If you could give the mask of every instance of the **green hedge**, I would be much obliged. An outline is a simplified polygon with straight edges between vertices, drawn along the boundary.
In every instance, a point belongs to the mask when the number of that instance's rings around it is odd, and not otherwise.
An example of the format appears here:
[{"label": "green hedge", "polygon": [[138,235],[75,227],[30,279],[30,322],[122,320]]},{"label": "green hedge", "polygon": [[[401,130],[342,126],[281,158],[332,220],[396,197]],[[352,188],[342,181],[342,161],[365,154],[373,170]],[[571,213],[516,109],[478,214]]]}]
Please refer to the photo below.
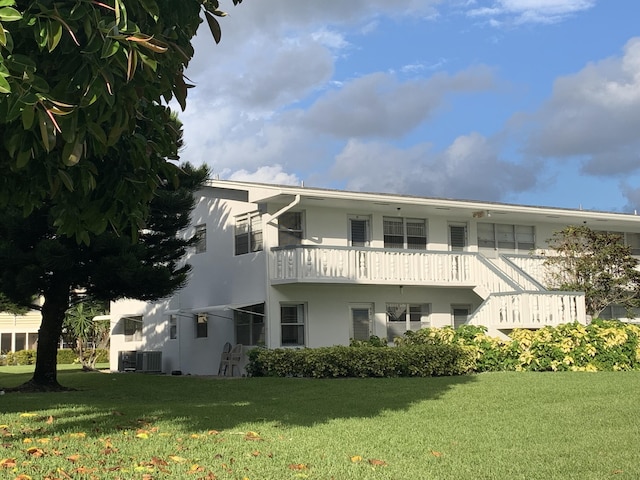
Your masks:
[{"label": "green hedge", "polygon": [[[35,364],[36,358],[36,350],[22,350],[15,352],[8,352],[5,356],[4,360],[2,364],[7,365],[31,365]],[[72,349],[60,349],[57,353],[57,364],[68,364],[79,363],[77,354]],[[97,363],[109,363],[109,350],[105,349],[99,349],[98,354]]]},{"label": "green hedge", "polygon": [[381,348],[374,346],[363,345],[356,348],[343,346],[297,349],[275,349],[271,350],[260,348],[254,349],[249,352],[248,374],[254,376],[302,377],[323,378],[358,377],[403,377],[414,376],[421,377],[465,374],[472,370],[473,363],[472,350],[458,345],[419,345],[403,348]]},{"label": "green hedge", "polygon": [[397,341],[397,345],[424,345],[455,344],[471,348],[475,353],[475,371],[601,371],[640,370],[640,326],[615,320],[603,320],[597,319],[587,326],[577,323],[573,323],[533,330],[521,329],[513,330],[509,341],[487,336],[485,327],[465,326],[455,330],[449,327],[424,329],[416,332],[409,332]]}]

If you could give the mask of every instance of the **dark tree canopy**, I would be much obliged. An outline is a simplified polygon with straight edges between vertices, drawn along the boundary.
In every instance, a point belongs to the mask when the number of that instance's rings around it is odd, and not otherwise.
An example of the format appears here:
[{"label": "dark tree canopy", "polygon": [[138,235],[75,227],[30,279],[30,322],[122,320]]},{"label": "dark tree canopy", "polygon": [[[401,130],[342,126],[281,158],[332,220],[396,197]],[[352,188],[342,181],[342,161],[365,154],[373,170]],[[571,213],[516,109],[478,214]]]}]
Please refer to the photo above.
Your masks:
[{"label": "dark tree canopy", "polygon": [[55,218],[46,202],[25,217],[15,208],[0,209],[0,290],[15,305],[29,306],[35,296],[43,297],[42,315],[43,319],[39,333],[36,369],[33,380],[37,385],[56,386],[56,352],[66,311],[75,300],[88,298],[105,301],[126,297],[147,300],[163,298],[184,284],[191,267],[182,261],[194,238],[185,239],[181,232],[189,225],[191,212],[195,201],[193,193],[203,185],[209,171],[205,166],[198,169],[185,165],[179,172],[179,183],[175,184],[167,178],[161,178],[160,185],[150,205],[146,226],[138,233],[136,241],[129,235],[106,231],[98,235],[91,235],[88,244],[78,244],[75,239],[56,233]]},{"label": "dark tree canopy", "polygon": [[[167,178],[176,173],[166,159],[177,158],[176,132],[172,128],[166,103],[174,97],[184,110],[188,86],[183,73],[194,53],[191,41],[200,23],[202,11],[216,40],[220,41],[220,28],[215,18],[223,15],[216,0],[77,0],[67,1],[37,0],[24,1],[2,0],[0,4],[0,167],[0,207],[10,205],[26,215],[45,206],[47,214],[55,218],[56,231],[87,244],[90,234],[99,234],[108,228],[133,234],[143,226],[149,203],[158,185],[158,175]],[[112,163],[114,168],[102,167]]]},{"label": "dark tree canopy", "polygon": [[548,286],[554,289],[572,291],[581,291],[585,293],[585,305],[587,314],[596,317],[606,307],[611,304],[623,305],[629,312],[640,303],[640,273],[637,269],[638,261],[631,253],[630,247],[625,244],[620,234],[609,232],[592,230],[586,226],[569,226],[555,233],[549,241],[549,245],[553,252],[546,257],[547,279]]}]

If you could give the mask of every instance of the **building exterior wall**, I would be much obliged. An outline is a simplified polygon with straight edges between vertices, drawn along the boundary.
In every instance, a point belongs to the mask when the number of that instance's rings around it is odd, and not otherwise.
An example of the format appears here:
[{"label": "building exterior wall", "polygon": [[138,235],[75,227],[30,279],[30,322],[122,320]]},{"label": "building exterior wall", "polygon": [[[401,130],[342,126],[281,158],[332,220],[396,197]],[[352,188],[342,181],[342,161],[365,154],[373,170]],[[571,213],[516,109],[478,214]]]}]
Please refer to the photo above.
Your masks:
[{"label": "building exterior wall", "polygon": [[8,352],[13,352],[26,349],[35,349],[37,342],[38,332],[41,322],[41,316],[39,311],[33,310],[24,315],[16,315],[4,312],[0,314],[0,354],[4,354]]},{"label": "building exterior wall", "polygon": [[[198,253],[191,251],[185,260],[193,267],[188,284],[168,299],[153,303],[122,300],[112,304],[111,366],[115,368],[121,351],[162,351],[162,371],[198,374],[217,374],[221,351],[226,342],[236,343],[234,316],[253,305],[264,304],[264,333],[260,344],[270,348],[283,347],[283,328],[281,316],[283,306],[302,305],[304,309],[304,339],[299,346],[312,347],[348,344],[355,333],[350,308],[371,307],[371,334],[384,338],[388,336],[387,304],[428,305],[428,314],[422,316],[423,326],[441,327],[453,324],[454,310],[459,314],[468,308],[470,322],[479,321],[478,311],[490,307],[491,315],[510,319],[517,318],[525,328],[539,328],[560,316],[535,314],[538,324],[519,318],[540,302],[572,312],[562,317],[585,322],[583,297],[574,292],[552,296],[523,273],[518,273],[499,256],[505,253],[528,256],[531,249],[501,250],[478,245],[478,223],[533,226],[536,250],[543,250],[552,234],[567,225],[590,222],[602,229],[640,233],[640,219],[634,216],[504,205],[271,186],[235,182],[215,181],[203,190],[192,216],[192,227],[183,233],[188,238],[196,233],[196,226],[206,226],[206,250]],[[426,220],[427,250],[385,250],[383,227],[385,217]],[[251,212],[260,214],[263,249],[238,255],[234,253],[236,219]],[[299,246],[278,248],[278,217],[287,212],[301,212],[304,233]],[[393,274],[345,276],[346,267],[373,269],[374,265],[345,265],[345,258],[357,262],[366,257],[372,262],[395,260]],[[369,219],[369,244],[356,249],[350,247],[350,217]],[[442,281],[408,280],[416,262],[422,262],[419,268],[442,268]],[[465,252],[454,253],[449,241],[449,224],[466,227]],[[126,340],[121,326],[125,319],[140,315],[143,325],[140,338]],[[207,337],[198,338],[196,324],[198,314],[207,316]],[[312,263],[326,253],[328,264]],[[336,275],[323,275],[324,267],[336,270]],[[278,271],[292,271],[293,275],[278,276]],[[451,276],[452,264],[462,270]],[[508,323],[502,325],[504,332],[514,327]],[[490,328],[491,333],[501,332],[498,325]],[[304,276],[313,269],[319,269],[314,276]],[[172,320],[177,338],[171,338]],[[427,265],[426,259],[435,259],[439,262]],[[481,273],[468,271],[480,268]]]}]

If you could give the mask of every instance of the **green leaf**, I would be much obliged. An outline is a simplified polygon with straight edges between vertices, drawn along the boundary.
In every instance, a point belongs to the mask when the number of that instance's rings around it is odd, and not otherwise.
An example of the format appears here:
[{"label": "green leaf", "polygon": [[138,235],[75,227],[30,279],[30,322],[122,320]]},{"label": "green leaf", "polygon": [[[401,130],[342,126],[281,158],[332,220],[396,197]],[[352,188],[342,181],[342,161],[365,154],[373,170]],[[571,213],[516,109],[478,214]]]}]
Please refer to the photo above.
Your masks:
[{"label": "green leaf", "polygon": [[4,7],[0,9],[0,21],[8,21],[6,22],[17,21],[22,19],[22,14],[17,10],[11,7]]},{"label": "green leaf", "polygon": [[0,7],[14,6],[16,5],[16,1],[14,0],[0,0]]},{"label": "green leaf", "polygon": [[59,22],[55,21],[49,21],[48,24],[47,47],[49,52],[52,52],[57,46],[61,40],[63,31],[62,26]]},{"label": "green leaf", "polygon": [[27,151],[20,151],[17,156],[16,161],[16,167],[19,169],[25,167],[28,163],[31,158],[31,153],[28,149]]},{"label": "green leaf", "polygon": [[58,172],[58,176],[66,188],[70,191],[74,191],[73,181],[71,177],[63,170],[59,169]]},{"label": "green leaf", "polygon": [[205,16],[212,34],[216,43],[219,43],[221,39],[221,33],[222,35],[221,29],[219,23],[212,14],[205,10]]},{"label": "green leaf", "polygon": [[25,130],[29,130],[33,125],[33,121],[35,117],[35,108],[31,105],[25,105],[22,109],[21,115],[22,119],[22,126]]},{"label": "green leaf", "polygon": [[140,2],[145,10],[156,20],[159,16],[160,12],[157,4],[155,0],[140,0]]},{"label": "green leaf", "polygon": [[82,155],[83,149],[83,145],[80,143],[67,143],[63,150],[63,155],[62,159],[65,166],[73,166],[77,164],[80,160]]},{"label": "green leaf", "polygon": [[97,124],[93,122],[89,122],[87,125],[88,129],[93,136],[99,143],[103,145],[107,145],[107,137],[103,129]]},{"label": "green leaf", "polygon": [[5,46],[6,46],[7,40],[5,31],[1,23],[0,24],[0,45]]},{"label": "green leaf", "polygon": [[34,106],[30,105],[24,105],[21,114],[22,122],[24,130],[29,130],[32,126],[34,121],[35,115],[35,110]]},{"label": "green leaf", "polygon": [[101,54],[101,58],[105,59],[110,57],[118,51],[120,47],[120,42],[112,40],[111,38],[106,38],[103,45]]},{"label": "green leaf", "polygon": [[9,83],[5,77],[1,75],[0,76],[0,93],[11,93],[11,87]]}]

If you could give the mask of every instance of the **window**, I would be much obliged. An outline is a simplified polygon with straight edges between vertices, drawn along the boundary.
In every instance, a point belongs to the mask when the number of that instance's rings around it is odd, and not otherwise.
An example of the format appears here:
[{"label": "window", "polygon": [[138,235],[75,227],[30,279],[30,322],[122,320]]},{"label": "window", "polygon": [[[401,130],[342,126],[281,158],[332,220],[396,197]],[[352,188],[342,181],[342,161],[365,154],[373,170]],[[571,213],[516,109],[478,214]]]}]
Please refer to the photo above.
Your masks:
[{"label": "window", "polygon": [[296,245],[300,245],[303,237],[303,221],[301,212],[284,212],[278,219],[278,246]]},{"label": "window", "polygon": [[397,337],[401,336],[407,331],[415,331],[429,326],[429,319],[430,305],[426,304],[408,304],[390,303],[386,305],[387,321],[387,339],[390,343]]},{"label": "window", "polygon": [[427,245],[426,222],[424,219],[409,219],[390,217],[384,217],[383,222],[384,248],[391,248],[418,249],[425,250]]},{"label": "window", "polygon": [[467,245],[467,232],[466,225],[461,225],[449,224],[449,244],[452,251],[460,251],[464,250]]},{"label": "window", "polygon": [[458,328],[463,325],[467,323],[471,310],[469,306],[465,305],[461,305],[455,306],[455,304],[452,308],[452,323],[454,328]]},{"label": "window", "polygon": [[636,256],[640,255],[640,233],[625,233],[625,241],[626,245],[630,247],[632,255]]},{"label": "window", "polygon": [[372,328],[372,320],[373,304],[363,303],[365,304],[353,304],[349,305],[351,317],[351,339],[358,341],[368,341],[371,337],[373,333]]},{"label": "window", "polygon": [[257,212],[247,214],[236,217],[235,234],[235,255],[239,255],[263,250],[262,239],[262,222],[260,214]]},{"label": "window", "polygon": [[175,315],[170,315],[169,318],[169,338],[172,339],[177,339],[177,316]]},{"label": "window", "polygon": [[305,320],[305,308],[304,304],[281,304],[281,346],[304,346],[305,344],[304,336]]},{"label": "window", "polygon": [[123,327],[125,339],[125,342],[136,341],[142,341],[142,336],[143,316],[129,316],[122,319],[123,323]]},{"label": "window", "polygon": [[12,340],[11,333],[1,333],[0,336],[0,354],[5,354],[12,351]]},{"label": "window", "polygon": [[265,330],[264,307],[264,303],[236,309],[234,309],[233,314],[235,327],[236,343],[249,346],[265,345]]},{"label": "window", "polygon": [[195,315],[195,322],[196,338],[206,338],[208,335],[208,317],[206,313],[199,313]]},{"label": "window", "polygon": [[369,219],[365,217],[354,216],[356,217],[349,218],[350,230],[350,246],[357,247],[365,247],[369,245],[369,234],[370,236]]},{"label": "window", "polygon": [[195,227],[195,235],[194,233],[195,241],[195,253],[201,253],[206,252],[206,225],[202,224]]},{"label": "window", "polygon": [[529,251],[535,249],[535,234],[533,226],[485,223],[478,223],[478,246],[482,248],[488,248],[506,250],[510,250]]}]

